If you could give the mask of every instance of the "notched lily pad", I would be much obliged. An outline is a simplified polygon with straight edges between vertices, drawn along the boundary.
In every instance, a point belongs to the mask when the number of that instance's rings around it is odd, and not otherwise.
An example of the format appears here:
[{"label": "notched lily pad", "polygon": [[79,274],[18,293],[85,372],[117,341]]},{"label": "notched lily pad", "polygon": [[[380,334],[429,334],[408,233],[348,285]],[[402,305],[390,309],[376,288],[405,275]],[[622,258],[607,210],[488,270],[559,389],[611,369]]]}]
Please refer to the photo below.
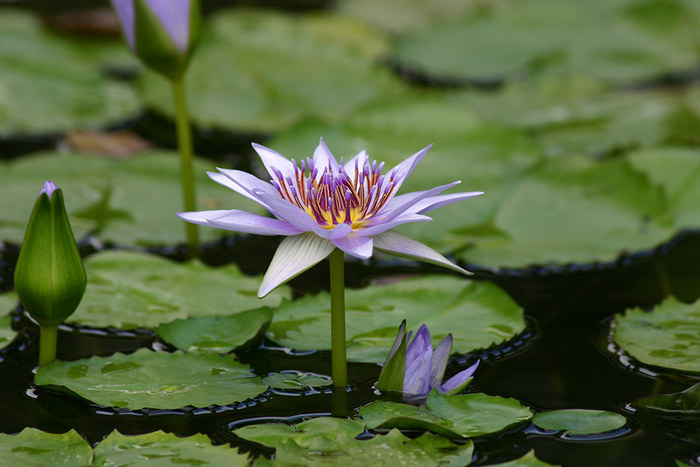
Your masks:
[{"label": "notched lily pad", "polygon": [[700,373],[700,300],[690,304],[684,304],[671,296],[651,312],[635,309],[629,310],[623,315],[617,315],[612,324],[612,336],[615,342],[627,353],[644,364],[683,372]]},{"label": "notched lily pad", "polygon": [[221,356],[211,353],[153,352],[146,349],[141,349],[130,355],[118,353],[108,357],[96,357],[68,362],[55,361],[40,368],[35,378],[36,385],[62,386],[86,399],[103,406],[136,409],[149,408],[174,409],[188,406],[201,407],[231,404],[254,397],[264,392],[267,388],[251,372],[249,367],[236,361],[233,356]]},{"label": "notched lily pad", "polygon": [[47,433],[34,428],[26,428],[17,435],[0,434],[0,457],[5,465],[45,465],[65,467],[83,467],[91,464],[93,457],[92,449],[89,443],[73,430],[60,434]]},{"label": "notched lily pad", "polygon": [[612,412],[597,410],[571,409],[543,412],[535,414],[532,421],[535,425],[544,430],[552,430],[563,431],[569,434],[576,435],[583,435],[601,433],[622,428],[627,422],[626,418],[619,414]]},{"label": "notched lily pad", "polygon": [[292,370],[288,370],[277,373],[273,373],[261,379],[262,384],[278,389],[303,390],[309,388],[320,388],[332,385],[332,379],[328,376],[311,373],[305,373]]},{"label": "notched lily pad", "polygon": [[182,464],[194,466],[200,466],[204,465],[240,467],[249,466],[249,453],[239,453],[238,449],[233,449],[227,444],[214,447],[208,437],[202,434],[185,437],[180,437],[173,434],[160,431],[134,436],[121,435],[118,431],[114,431],[94,448],[94,465],[117,465],[121,466],[146,464],[150,466],[163,467]]},{"label": "notched lily pad", "polygon": [[[364,289],[346,290],[346,327],[348,358],[353,361],[378,362],[384,361],[395,339],[399,325],[403,319],[407,319],[407,328],[417,329],[423,322],[430,328],[434,346],[449,333],[453,334],[453,352],[466,353],[475,349],[485,348],[511,338],[524,330],[525,326],[522,309],[504,292],[495,285],[485,282],[474,282],[460,278],[444,276],[426,276],[420,278],[404,280],[388,285],[372,285]],[[292,302],[285,301],[277,308],[267,334],[274,342],[299,350],[330,349],[330,297],[326,292],[313,296],[308,296]]]},{"label": "notched lily pad", "polygon": [[293,440],[300,446],[308,448],[317,443],[322,439],[332,440],[342,436],[352,440],[364,431],[365,426],[362,421],[331,417],[317,417],[292,425],[281,423],[263,423],[248,425],[234,430],[233,434],[245,439],[273,447],[278,447],[288,440]]},{"label": "notched lily pad", "polygon": [[264,307],[225,316],[215,316],[195,318],[180,319],[157,326],[155,332],[163,339],[183,351],[205,350],[223,353],[243,347],[263,332],[272,320],[272,309]]},{"label": "notched lily pad", "polygon": [[443,395],[434,389],[427,398],[425,408],[385,401],[376,401],[359,409],[359,413],[369,428],[424,429],[447,437],[475,437],[498,432],[510,427],[527,421],[532,417],[532,412],[517,400],[485,395],[481,393],[452,396]]},{"label": "notched lily pad", "polygon": [[[85,262],[88,279],[88,286],[83,300],[68,322],[97,327],[115,327],[123,329],[149,328],[178,319],[218,316],[228,316],[265,306],[275,307],[289,293],[287,288],[279,289],[261,300],[256,297],[260,279],[243,275],[234,264],[212,269],[199,262],[178,263],[150,254],[122,251],[104,251],[91,256]],[[197,321],[198,329],[206,334],[200,338],[219,340],[220,335],[207,330],[207,323],[216,325],[217,319]],[[261,319],[270,317],[264,311],[257,315],[247,315],[250,327],[262,326]],[[193,346],[200,337],[181,335],[178,341],[181,345]],[[170,337],[176,332],[169,326]],[[220,319],[225,324],[230,319]],[[208,345],[216,345],[214,341]]]}]

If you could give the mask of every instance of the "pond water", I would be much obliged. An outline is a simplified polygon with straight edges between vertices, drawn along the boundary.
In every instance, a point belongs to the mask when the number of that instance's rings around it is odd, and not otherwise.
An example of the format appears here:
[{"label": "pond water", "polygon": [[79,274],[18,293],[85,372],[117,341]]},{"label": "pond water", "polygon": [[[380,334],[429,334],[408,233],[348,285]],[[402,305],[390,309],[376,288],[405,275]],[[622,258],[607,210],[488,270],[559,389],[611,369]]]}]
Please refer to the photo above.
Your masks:
[{"label": "pond water", "polygon": [[[477,279],[494,281],[510,293],[525,311],[529,328],[507,344],[487,349],[478,355],[483,361],[469,391],[515,398],[536,409],[577,408],[602,409],[626,414],[628,426],[603,435],[569,436],[539,430],[533,424],[475,440],[475,465],[488,464],[514,459],[534,448],[539,459],[568,466],[609,465],[672,465],[675,459],[698,462],[699,445],[666,434],[662,430],[639,421],[625,405],[642,396],[682,391],[698,377],[656,373],[622,357],[608,336],[610,316],[634,305],[650,306],[660,301],[671,286],[678,295],[690,298],[700,290],[700,275],[696,264],[688,260],[700,246],[700,234],[690,233],[653,252],[607,264],[554,271],[534,268],[517,272],[477,271]],[[255,400],[231,406],[196,409],[134,411],[104,408],[33,384],[33,373],[38,353],[36,327],[18,312],[13,323],[22,334],[0,354],[0,432],[15,433],[26,427],[36,427],[49,432],[64,432],[73,428],[95,444],[115,429],[128,434],[146,433],[160,429],[182,435],[205,433],[216,443],[228,443],[262,455],[273,452],[268,448],[237,438],[229,429],[255,422],[277,420],[292,422],[320,415],[352,413],[355,409],[377,399],[373,387],[379,372],[378,365],[349,363],[349,378],[352,390],[340,396],[328,388],[298,393],[271,389]],[[64,326],[59,335],[58,359],[70,360],[146,348],[173,350],[149,331],[91,330]],[[330,374],[330,354],[324,351],[294,353],[262,338],[238,355],[260,375],[286,370]],[[425,272],[429,267],[374,263],[370,264],[348,263],[349,283],[356,277],[376,277]],[[203,250],[203,257],[226,262],[237,252],[241,264],[257,272],[255,265],[261,263],[234,245],[215,244]],[[292,282],[298,292],[318,289],[324,282],[324,273],[314,269]],[[1,276],[6,287],[16,252],[11,246],[4,249]],[[453,356],[447,374],[456,372],[465,356]],[[177,252],[167,251],[168,256],[177,257]]]}]

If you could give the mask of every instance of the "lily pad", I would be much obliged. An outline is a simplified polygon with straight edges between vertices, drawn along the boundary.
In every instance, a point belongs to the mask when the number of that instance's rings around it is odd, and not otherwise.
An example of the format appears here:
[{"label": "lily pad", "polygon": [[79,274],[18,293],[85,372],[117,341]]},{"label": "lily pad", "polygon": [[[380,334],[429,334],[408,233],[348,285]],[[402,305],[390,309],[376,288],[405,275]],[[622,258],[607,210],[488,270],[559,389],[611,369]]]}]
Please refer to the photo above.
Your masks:
[{"label": "lily pad", "polygon": [[123,466],[147,464],[154,467],[166,467],[179,464],[203,466],[205,465],[218,466],[244,467],[250,464],[248,453],[239,453],[237,449],[233,449],[228,445],[213,446],[208,437],[202,434],[185,437],[179,437],[173,434],[160,431],[134,436],[128,436],[114,431],[94,448],[94,465],[107,466],[114,465]]},{"label": "lily pad", "polygon": [[627,422],[626,418],[619,414],[612,412],[597,410],[572,409],[536,413],[533,418],[533,423],[541,429],[563,431],[570,434],[577,435],[583,435],[601,433],[617,429],[623,427]]},{"label": "lily pad", "polygon": [[121,61],[120,54],[126,54],[123,45],[116,41],[71,41],[49,32],[43,28],[36,16],[16,10],[3,8],[0,12],[0,114],[0,138],[16,135],[55,133],[77,128],[102,128],[139,115],[141,105],[132,88],[126,84],[109,79],[103,72],[95,58],[101,54],[104,58],[114,54],[114,61]]},{"label": "lily pad", "polygon": [[249,425],[235,429],[233,433],[242,438],[273,447],[278,447],[288,440],[294,440],[299,446],[308,448],[319,443],[321,439],[335,440],[341,437],[351,439],[364,432],[364,423],[360,421],[331,417],[318,417],[293,425],[278,423],[261,423]]},{"label": "lily pad", "polygon": [[279,389],[290,389],[297,390],[309,388],[318,388],[332,385],[332,379],[327,376],[310,373],[304,373],[292,370],[288,370],[277,373],[273,373],[261,379],[262,384]]},{"label": "lily pad", "polygon": [[92,450],[89,443],[73,430],[61,434],[47,433],[34,428],[25,428],[21,433],[14,435],[0,434],[0,456],[7,465],[47,465],[61,467],[82,467],[90,464],[92,460]]},{"label": "lily pad", "polygon": [[[376,65],[375,61],[388,47],[382,34],[362,23],[346,18],[323,15],[311,17],[293,16],[270,12],[237,9],[233,12],[221,12],[212,17],[203,32],[202,40],[186,76],[192,122],[201,127],[250,132],[268,132],[277,131],[308,117],[317,117],[327,121],[337,121],[358,106],[381,95],[401,92],[403,85],[389,71]],[[165,115],[173,116],[172,99],[163,79],[148,72],[141,81],[144,99],[150,107]]]},{"label": "lily pad", "polygon": [[542,461],[537,458],[534,450],[530,450],[523,456],[517,459],[510,461],[502,463],[494,464],[490,464],[494,467],[546,467],[548,466],[553,467],[555,464],[549,464]]},{"label": "lily pad", "polygon": [[160,337],[181,350],[188,351],[205,350],[223,353],[243,347],[257,336],[268,326],[272,319],[272,312],[270,308],[264,307],[226,316],[216,316],[181,319],[159,325],[155,330]]},{"label": "lily pad", "polygon": [[[83,300],[68,322],[97,327],[115,327],[123,329],[149,328],[178,319],[213,316],[231,315],[263,306],[276,306],[283,298],[289,296],[288,288],[279,289],[263,299],[256,298],[260,279],[243,275],[234,264],[212,269],[198,262],[180,264],[150,254],[122,251],[104,251],[91,256],[85,262],[88,279],[88,286]],[[269,316],[264,311],[257,316],[248,316],[255,321],[264,316],[267,321]],[[186,338],[177,341],[184,345],[191,345],[196,343]],[[205,326],[208,321],[200,321],[199,325]],[[191,336],[197,340],[201,337]]]},{"label": "lily pad", "polygon": [[36,385],[61,386],[99,405],[134,409],[149,408],[173,409],[187,406],[202,407],[213,405],[225,405],[248,399],[263,393],[266,389],[252,373],[249,367],[236,361],[233,356],[222,356],[211,353],[153,352],[146,349],[141,349],[130,355],[117,353],[109,357],[96,357],[68,362],[55,361],[40,368],[35,378]]},{"label": "lily pad", "polygon": [[18,304],[18,298],[16,294],[17,293],[9,292],[8,293],[0,294],[0,348],[4,347],[12,341],[16,335],[16,332],[11,327],[12,318],[9,312],[13,310]]},{"label": "lily pad", "polygon": [[[457,257],[469,263],[492,267],[523,267],[534,264],[589,263],[599,261],[612,261],[623,252],[633,252],[652,248],[669,239],[675,231],[667,218],[665,200],[661,191],[650,184],[648,179],[632,170],[627,162],[622,160],[607,160],[603,162],[594,162],[584,157],[571,157],[552,160],[531,172],[513,189],[496,214],[492,228],[502,234],[497,240],[490,236],[479,238],[468,228],[464,233],[464,242],[473,245],[459,252]],[[452,231],[453,237],[458,237],[459,231]]]},{"label": "lily pad", "polygon": [[361,408],[359,413],[369,428],[384,428],[423,429],[447,436],[456,437],[475,437],[498,432],[528,420],[532,417],[532,413],[528,407],[522,406],[519,401],[480,393],[454,396],[444,396],[436,390],[432,390],[426,401],[426,406],[422,408],[393,402],[377,401]]},{"label": "lily pad", "polygon": [[462,445],[457,445],[444,438],[427,433],[415,439],[410,439],[395,430],[384,436],[379,435],[369,440],[357,440],[345,435],[339,435],[335,439],[326,437],[320,438],[309,447],[299,445],[295,439],[289,439],[277,446],[274,462],[260,457],[254,465],[303,465],[310,466],[325,465],[364,466],[368,465],[392,467],[398,465],[467,465],[471,460],[474,446],[470,441]]},{"label": "lily pad", "polygon": [[700,373],[700,301],[690,304],[684,304],[671,296],[651,312],[635,309],[629,310],[623,315],[616,315],[613,325],[613,339],[624,351],[644,364],[685,372]]},{"label": "lily pad", "polygon": [[[0,239],[21,244],[31,210],[40,188],[47,179],[52,180],[63,190],[67,211],[77,239],[91,232],[101,240],[114,242],[120,245],[139,245],[148,246],[180,243],[184,242],[184,222],[175,216],[176,212],[182,211],[179,164],[179,157],[175,152],[155,151],[139,154],[123,160],[110,160],[100,156],[70,153],[41,153],[0,163]],[[212,182],[205,173],[216,168],[213,162],[197,159],[194,163],[194,178],[197,185],[197,204],[200,209],[239,209],[260,212],[261,208],[254,203]],[[226,233],[219,229],[200,228],[203,241],[220,238]]]},{"label": "lily pad", "polygon": [[631,403],[632,408],[636,409],[636,415],[645,423],[663,432],[696,444],[700,442],[700,382],[679,393],[656,395],[642,398]]},{"label": "lily pad", "polygon": [[[453,352],[463,353],[487,347],[511,338],[526,329],[522,309],[503,291],[491,283],[470,281],[465,279],[443,276],[426,276],[420,278],[404,280],[388,285],[373,285],[363,289],[346,291],[346,329],[348,358],[353,361],[378,362],[384,361],[395,339],[399,324],[403,319],[407,319],[407,328],[417,329],[423,322],[430,328],[434,346],[449,333],[453,334]],[[267,333],[270,338],[279,344],[299,350],[330,349],[330,297],[326,292],[313,296],[307,296],[293,302],[285,301],[277,308]]]}]

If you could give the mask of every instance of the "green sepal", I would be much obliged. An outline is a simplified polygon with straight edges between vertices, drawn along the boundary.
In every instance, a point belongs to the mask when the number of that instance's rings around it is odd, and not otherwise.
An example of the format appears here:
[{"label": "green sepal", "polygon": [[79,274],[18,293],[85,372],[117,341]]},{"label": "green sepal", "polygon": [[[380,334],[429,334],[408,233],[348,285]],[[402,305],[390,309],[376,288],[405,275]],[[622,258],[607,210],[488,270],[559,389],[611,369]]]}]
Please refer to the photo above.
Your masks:
[{"label": "green sepal", "polygon": [[460,385],[450,390],[443,393],[445,395],[451,396],[452,395],[457,395],[461,393],[472,381],[474,379],[473,376],[464,381],[461,385]]},{"label": "green sepal", "polygon": [[404,319],[401,325],[395,342],[383,366],[378,380],[376,384],[377,389],[383,392],[393,392],[402,393],[405,373],[406,359],[407,338],[405,334],[406,321]]},{"label": "green sepal", "polygon": [[192,0],[190,6],[190,29],[188,37],[189,41],[185,52],[180,51],[158,18],[144,0],[134,0],[134,51],[146,66],[172,80],[179,80],[184,73],[195,45],[200,36],[201,13],[198,1]]},{"label": "green sepal", "polygon": [[35,203],[27,228],[16,266],[14,277],[15,287],[23,306],[36,321],[43,325],[57,325],[61,323],[73,313],[82,299],[87,283],[85,271],[64,206],[62,191],[56,188],[50,198],[47,193],[42,192]]}]

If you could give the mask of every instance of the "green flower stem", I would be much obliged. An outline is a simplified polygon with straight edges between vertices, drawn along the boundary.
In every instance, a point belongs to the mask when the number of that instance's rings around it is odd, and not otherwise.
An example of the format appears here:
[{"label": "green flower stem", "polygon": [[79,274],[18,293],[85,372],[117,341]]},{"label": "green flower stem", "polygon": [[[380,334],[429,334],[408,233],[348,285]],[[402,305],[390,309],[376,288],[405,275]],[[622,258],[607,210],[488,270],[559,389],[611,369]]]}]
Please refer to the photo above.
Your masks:
[{"label": "green flower stem", "polygon": [[55,360],[57,343],[58,327],[57,325],[40,325],[40,343],[39,366],[43,366]]},{"label": "green flower stem", "polygon": [[[180,165],[183,201],[184,211],[196,211],[194,180],[193,179],[193,152],[192,141],[185,96],[184,84],[182,78],[171,81],[175,107],[176,117],[176,127],[178,147],[180,154]],[[186,231],[187,242],[189,247],[189,256],[193,258],[198,256],[198,248],[199,242],[197,225],[190,223],[184,223]]]},{"label": "green flower stem", "polygon": [[346,342],[345,333],[345,314],[344,279],[344,255],[342,251],[336,248],[330,255],[330,285],[331,307],[332,377],[333,383],[335,387],[345,388],[347,384]]}]

